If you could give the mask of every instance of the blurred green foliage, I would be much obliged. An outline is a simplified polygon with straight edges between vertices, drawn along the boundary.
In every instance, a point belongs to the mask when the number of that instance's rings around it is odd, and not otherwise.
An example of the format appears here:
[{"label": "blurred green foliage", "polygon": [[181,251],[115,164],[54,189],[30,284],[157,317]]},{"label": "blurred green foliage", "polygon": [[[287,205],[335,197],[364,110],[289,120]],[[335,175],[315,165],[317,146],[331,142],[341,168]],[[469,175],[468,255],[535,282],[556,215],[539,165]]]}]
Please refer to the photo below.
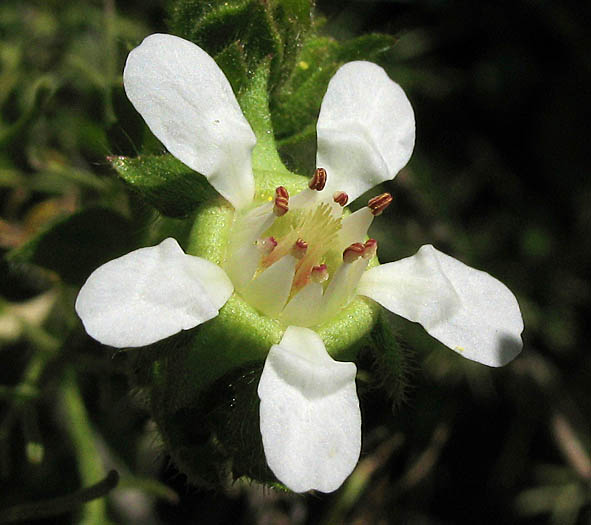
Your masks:
[{"label": "blurred green foliage", "polygon": [[[587,145],[591,38],[584,23],[589,7],[575,2],[391,2],[318,0],[314,19],[307,19],[300,2],[229,1],[230,19],[195,11],[196,21],[178,6],[171,11],[164,1],[68,0],[4,0],[0,6],[0,250],[0,313],[0,510],[19,504],[60,497],[101,482],[114,467],[122,480],[107,498],[38,523],[228,523],[290,520],[294,523],[518,523],[584,524],[590,520],[591,461],[590,335],[591,193]],[[165,154],[124,96],[120,77],[126,54],[149,33],[166,31],[168,19],[180,34],[211,43],[211,35],[233,38],[212,51],[240,93],[247,87],[254,63],[272,53],[272,119],[285,163],[303,172],[314,166],[314,124],[324,87],[340,63],[357,58],[378,61],[407,92],[417,115],[417,149],[408,167],[384,187],[396,200],[374,227],[382,261],[400,259],[427,242],[504,281],[517,295],[526,323],[524,353],[504,370],[493,370],[460,359],[412,324],[391,317],[382,343],[397,335],[411,361],[404,368],[411,381],[404,403],[393,410],[386,390],[371,386],[392,378],[376,375],[373,353],[360,357],[358,382],[364,415],[364,448],[359,467],[340,491],[324,497],[297,497],[238,483],[226,493],[197,492],[167,462],[140,392],[130,391],[126,372],[134,358],[103,348],[85,335],[72,309],[78,286],[90,270],[106,260],[169,235],[186,240],[187,222],[169,216],[176,193],[161,192],[163,185],[187,187],[182,167],[171,161],[165,178],[142,179],[141,161],[120,158]],[[201,190],[195,187],[184,193],[182,216],[189,213]],[[269,21],[267,33],[250,34],[254,16]],[[305,41],[293,27],[310,25],[312,38]],[[381,360],[397,360],[396,348],[388,348]],[[214,2],[182,2],[183,6],[207,8]],[[208,420],[220,418],[214,402]]]}]

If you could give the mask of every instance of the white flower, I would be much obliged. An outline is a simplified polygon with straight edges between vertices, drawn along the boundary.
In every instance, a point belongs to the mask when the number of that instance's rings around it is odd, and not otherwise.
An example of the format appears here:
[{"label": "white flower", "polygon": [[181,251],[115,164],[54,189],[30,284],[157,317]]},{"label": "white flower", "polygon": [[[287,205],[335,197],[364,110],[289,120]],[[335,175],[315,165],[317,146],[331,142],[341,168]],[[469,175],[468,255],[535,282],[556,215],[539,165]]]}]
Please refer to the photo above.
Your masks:
[{"label": "white flower", "polygon": [[236,215],[223,269],[207,260],[184,253],[174,239],[168,238],[157,246],[139,249],[99,267],[89,278],[77,297],[76,309],[89,335],[101,342],[118,348],[143,346],[194,327],[215,317],[234,291],[261,312],[286,327],[282,340],[270,348],[259,385],[261,431],[267,463],[279,480],[295,492],[317,489],[326,493],[337,489],[356,466],[361,447],[361,420],[355,385],[356,365],[333,360],[313,328],[339,313],[357,295],[368,297],[394,313],[421,324],[428,333],[463,356],[490,366],[502,366],[521,351],[522,320],[516,299],[504,285],[486,273],[471,268],[427,245],[412,257],[367,269],[377,247],[374,240],[365,241],[369,225],[392,198],[384,193],[353,214],[343,216],[343,206],[382,181],[393,179],[410,158],[414,144],[414,113],[403,91],[379,66],[366,62],[351,62],[341,67],[331,80],[323,100],[317,126],[318,145],[317,170],[309,188],[291,198],[283,187],[278,188],[273,202],[253,205],[255,185],[250,156],[256,140],[224,75],[211,57],[194,44],[174,36],[158,34],[149,36],[128,56],[123,79],[128,97],[154,133],[177,159],[206,176],[213,187],[235,207]]}]

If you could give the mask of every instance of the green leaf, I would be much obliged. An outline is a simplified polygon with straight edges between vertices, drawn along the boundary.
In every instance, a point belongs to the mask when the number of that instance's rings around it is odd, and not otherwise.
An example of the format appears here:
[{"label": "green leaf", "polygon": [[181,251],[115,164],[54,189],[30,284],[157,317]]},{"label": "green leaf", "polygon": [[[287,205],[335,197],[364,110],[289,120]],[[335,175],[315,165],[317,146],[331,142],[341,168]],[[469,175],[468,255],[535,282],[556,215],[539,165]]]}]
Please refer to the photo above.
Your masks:
[{"label": "green leaf", "polygon": [[[250,67],[254,67],[262,60],[269,56],[273,57],[274,64],[281,63],[283,52],[283,43],[273,17],[270,3],[262,0],[235,0],[212,2],[205,2],[201,0],[179,0],[173,4],[169,24],[174,33],[195,43],[214,57],[234,42],[244,46],[246,61]],[[233,71],[224,71],[229,77]]]},{"label": "green leaf", "polygon": [[126,94],[122,85],[112,89],[111,96],[113,107],[117,121],[109,127],[106,133],[109,150],[112,155],[135,156],[141,154],[145,155],[152,154],[161,154],[163,150],[161,142],[154,136],[145,123],[143,119],[128,99]]},{"label": "green leaf", "polygon": [[58,84],[56,80],[48,75],[39,78],[35,81],[29,90],[22,113],[16,122],[6,125],[0,122],[0,147],[6,147],[21,139],[29,124],[38,117],[47,103],[53,96],[57,90]]},{"label": "green leaf", "polygon": [[361,36],[341,44],[341,48],[338,54],[340,60],[346,62],[356,60],[379,60],[383,55],[391,50],[397,42],[397,38],[386,34],[374,33]]},{"label": "green leaf", "polygon": [[274,4],[273,16],[276,21],[283,40],[283,60],[281,66],[279,82],[284,82],[288,78],[296,63],[297,56],[304,40],[311,27],[312,20],[311,15],[313,4],[313,0],[277,0]]},{"label": "green leaf", "polygon": [[124,217],[107,208],[96,207],[83,210],[58,219],[49,225],[22,246],[11,251],[6,256],[10,264],[31,264],[54,271],[66,282],[77,285],[82,284],[92,271],[105,262],[131,251],[135,246],[131,240],[133,236],[131,225]]},{"label": "green leaf", "polygon": [[[233,46],[239,46],[249,77],[263,61],[271,59],[271,71],[269,88],[273,88],[288,78],[295,64],[296,57],[300,46],[311,25],[311,16],[312,0],[234,0],[207,2],[200,0],[178,0],[171,5],[169,24],[174,33],[194,42],[213,56],[220,55]],[[235,63],[220,59],[219,64],[236,90],[244,71],[236,72]]]},{"label": "green leaf", "polygon": [[215,61],[225,73],[231,84],[234,92],[238,97],[246,87],[249,80],[249,68],[244,47],[240,42],[232,42],[223,50],[215,56]]},{"label": "green leaf", "polygon": [[217,197],[218,195],[204,176],[192,170],[168,153],[167,155],[155,156],[148,155],[135,158],[123,157],[109,157],[110,162],[119,175],[129,186],[163,214],[172,217],[184,217],[191,213],[200,202]]},{"label": "green leaf", "polygon": [[271,109],[275,133],[280,143],[294,143],[296,135],[301,141],[310,138],[310,132],[302,134],[302,131],[310,126],[315,126],[321,103],[330,79],[341,65],[349,61],[358,60],[377,61],[394,46],[396,40],[393,36],[378,34],[372,34],[359,37],[344,43],[339,43],[332,38],[315,36],[307,40],[298,57],[297,64],[289,79],[280,89],[275,92],[271,102]]}]

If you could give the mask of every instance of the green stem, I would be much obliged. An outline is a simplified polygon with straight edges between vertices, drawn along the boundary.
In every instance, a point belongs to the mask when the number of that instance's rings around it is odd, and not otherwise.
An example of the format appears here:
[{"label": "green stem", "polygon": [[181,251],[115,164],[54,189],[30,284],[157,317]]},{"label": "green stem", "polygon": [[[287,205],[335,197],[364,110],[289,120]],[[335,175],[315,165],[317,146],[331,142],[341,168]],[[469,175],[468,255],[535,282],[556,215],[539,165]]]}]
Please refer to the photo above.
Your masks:
[{"label": "green stem", "polygon": [[[96,483],[105,477],[105,472],[94,441],[94,435],[83,400],[78,387],[74,371],[70,369],[66,369],[62,385],[62,400],[67,419],[67,428],[76,453],[80,477],[82,486],[91,485]],[[85,506],[80,524],[87,525],[101,525],[108,522],[105,499],[97,499]]]},{"label": "green stem", "polygon": [[37,388],[31,385],[21,383],[21,384],[14,386],[10,386],[0,385],[0,400],[5,400],[18,402],[36,400],[39,396],[39,392]]},{"label": "green stem", "polygon": [[45,500],[33,503],[17,505],[4,510],[0,514],[0,524],[27,521],[58,515],[74,510],[81,504],[104,496],[117,485],[119,477],[116,471],[111,470],[106,478],[91,486],[67,495],[49,500]]},{"label": "green stem", "polygon": [[10,459],[8,439],[13,426],[17,420],[17,416],[29,400],[27,394],[33,395],[38,392],[37,384],[41,376],[46,365],[55,354],[44,349],[36,352],[29,361],[19,384],[14,387],[3,387],[1,392],[11,396],[11,402],[0,424],[0,477],[6,477],[10,470]]}]

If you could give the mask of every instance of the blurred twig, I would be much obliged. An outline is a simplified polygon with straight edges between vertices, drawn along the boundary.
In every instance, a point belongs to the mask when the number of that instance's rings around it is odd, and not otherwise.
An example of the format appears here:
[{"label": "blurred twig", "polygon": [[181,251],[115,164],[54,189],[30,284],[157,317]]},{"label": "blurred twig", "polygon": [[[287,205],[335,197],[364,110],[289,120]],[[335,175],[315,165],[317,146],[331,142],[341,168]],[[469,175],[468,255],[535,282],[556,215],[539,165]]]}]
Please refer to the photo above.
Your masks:
[{"label": "blurred twig", "polygon": [[118,484],[119,477],[116,471],[110,471],[104,479],[89,487],[80,490],[68,495],[49,500],[45,500],[33,503],[13,506],[0,512],[0,523],[7,523],[32,520],[47,517],[59,515],[74,510],[84,503],[103,497]]},{"label": "blurred twig", "polygon": [[552,432],[559,448],[569,464],[578,475],[585,481],[591,481],[591,461],[588,454],[584,449],[573,428],[563,413],[558,412],[554,412],[551,417],[551,424]]},{"label": "blurred twig", "polygon": [[449,425],[443,422],[438,424],[434,431],[429,444],[427,447],[400,479],[396,487],[396,493],[403,492],[412,488],[426,478],[436,464],[442,450],[449,437]]},{"label": "blurred twig", "polygon": [[[66,428],[72,441],[74,450],[77,456],[78,466],[82,484],[87,485],[95,483],[106,475],[94,441],[94,433],[89,421],[86,409],[78,387],[74,371],[70,369],[66,369],[62,383],[62,398],[63,406],[66,417]],[[102,525],[108,522],[105,501],[97,499],[85,507],[83,515],[80,521],[80,525]]]},{"label": "blurred twig", "polygon": [[[573,419],[584,420],[572,399],[568,396],[568,391],[560,381],[560,375],[553,367],[551,363],[540,354],[530,348],[527,355],[516,362],[512,369],[520,374],[526,374],[531,377],[540,389],[550,407],[550,425],[554,439],[558,448],[571,468],[586,482],[591,481],[591,460],[588,452],[586,452],[579,438],[580,432],[573,424]],[[570,413],[574,417],[569,417]]]},{"label": "blurred twig", "polygon": [[372,477],[388,460],[397,449],[401,447],[404,441],[404,436],[400,433],[396,433],[388,439],[381,443],[373,454],[361,460],[341,490],[338,498],[325,517],[322,522],[323,525],[330,525],[342,522],[347,514],[361,497],[368,486]]}]

